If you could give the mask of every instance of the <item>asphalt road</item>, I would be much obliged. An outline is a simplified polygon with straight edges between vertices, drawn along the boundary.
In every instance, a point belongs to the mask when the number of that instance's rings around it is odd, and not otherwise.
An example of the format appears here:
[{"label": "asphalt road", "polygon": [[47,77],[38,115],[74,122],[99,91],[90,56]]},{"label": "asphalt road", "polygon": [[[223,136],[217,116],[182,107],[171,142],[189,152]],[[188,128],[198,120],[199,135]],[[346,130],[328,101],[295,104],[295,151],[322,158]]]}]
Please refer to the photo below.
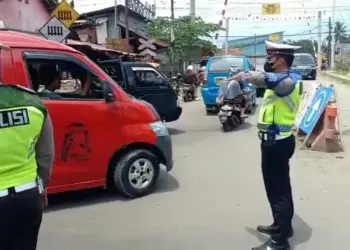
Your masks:
[{"label": "asphalt road", "polygon": [[[205,115],[204,105],[200,102],[183,103],[184,113],[179,121],[169,124],[173,139],[175,164],[173,171],[168,174],[163,172],[155,193],[143,198],[132,200],[125,200],[121,197],[109,196],[102,190],[94,190],[67,194],[50,198],[50,209],[45,213],[39,241],[39,250],[60,250],[64,249],[85,250],[140,250],[192,250],[196,249],[207,250],[249,249],[266,239],[254,230],[257,224],[271,223],[271,217],[263,186],[260,169],[260,158],[259,143],[256,132],[256,116],[251,116],[244,125],[231,133],[222,133],[218,117]],[[296,249],[318,250],[335,249],[333,243],[347,243],[348,231],[346,222],[350,220],[345,217],[350,206],[339,198],[345,191],[338,192],[339,188],[336,184],[347,186],[345,176],[350,176],[348,172],[335,173],[331,176],[344,179],[329,180],[321,177],[320,166],[315,162],[318,155],[297,152],[292,166],[299,166],[292,171],[296,212],[294,220],[295,236],[291,241]],[[338,207],[338,218],[329,217],[337,202],[342,205]],[[320,164],[331,161],[327,156],[322,156]],[[338,226],[343,222],[345,230]]]}]

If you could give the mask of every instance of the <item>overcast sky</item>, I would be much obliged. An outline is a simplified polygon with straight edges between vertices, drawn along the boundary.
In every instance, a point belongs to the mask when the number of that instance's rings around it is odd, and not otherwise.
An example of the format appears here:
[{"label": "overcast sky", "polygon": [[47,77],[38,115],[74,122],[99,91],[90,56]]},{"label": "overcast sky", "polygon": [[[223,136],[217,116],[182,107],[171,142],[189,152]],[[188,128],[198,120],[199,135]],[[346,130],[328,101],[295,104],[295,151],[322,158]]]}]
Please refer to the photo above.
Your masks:
[{"label": "overcast sky", "polygon": [[[243,18],[248,19],[241,21],[231,20],[229,30],[230,40],[239,38],[243,36],[251,36],[276,32],[285,31],[285,39],[295,39],[310,38],[317,39],[317,34],[312,34],[318,32],[317,27],[317,12],[322,9],[323,13],[322,27],[323,32],[327,32],[328,24],[328,19],[331,15],[332,11],[332,0],[288,0],[282,0],[278,2],[281,4],[281,15],[276,16],[280,21],[267,21],[259,20],[264,17],[261,14],[262,3],[277,3],[277,1],[251,0],[228,0],[227,13],[226,17],[237,18]],[[223,8],[224,0],[196,0],[196,15],[202,17],[208,22],[218,23],[221,18],[221,11]],[[76,9],[79,13],[83,13],[112,6],[114,6],[115,0],[75,0]],[[350,0],[336,0],[336,20],[344,22],[350,27]],[[156,4],[156,16],[170,16],[170,0],[147,0],[151,4]],[[175,16],[179,16],[188,15],[190,11],[190,0],[175,0]],[[218,45],[223,44],[225,31],[219,33],[219,37]],[[308,16],[312,19],[304,19],[298,20],[299,16],[301,18]],[[123,4],[125,0],[118,0],[118,4]],[[291,17],[292,21],[284,21],[284,18],[290,19]],[[258,17],[259,19],[254,21],[253,17]],[[145,0],[140,1],[145,3]]]}]

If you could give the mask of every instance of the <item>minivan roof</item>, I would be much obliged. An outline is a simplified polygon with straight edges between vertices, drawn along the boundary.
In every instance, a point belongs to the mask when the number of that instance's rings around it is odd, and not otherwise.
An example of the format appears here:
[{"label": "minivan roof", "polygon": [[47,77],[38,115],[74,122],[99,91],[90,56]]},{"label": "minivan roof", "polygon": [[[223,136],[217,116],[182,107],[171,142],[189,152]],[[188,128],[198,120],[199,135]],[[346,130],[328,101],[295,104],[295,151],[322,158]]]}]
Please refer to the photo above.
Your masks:
[{"label": "minivan roof", "polygon": [[65,51],[69,52],[80,53],[74,49],[66,45],[59,43],[47,40],[36,36],[18,32],[5,30],[0,30],[0,45],[2,44],[3,45],[12,48],[20,48],[43,49],[47,49]]},{"label": "minivan roof", "polygon": [[211,57],[210,58],[210,59],[214,58],[223,57],[232,57],[243,58],[246,56],[234,55],[215,55]]}]

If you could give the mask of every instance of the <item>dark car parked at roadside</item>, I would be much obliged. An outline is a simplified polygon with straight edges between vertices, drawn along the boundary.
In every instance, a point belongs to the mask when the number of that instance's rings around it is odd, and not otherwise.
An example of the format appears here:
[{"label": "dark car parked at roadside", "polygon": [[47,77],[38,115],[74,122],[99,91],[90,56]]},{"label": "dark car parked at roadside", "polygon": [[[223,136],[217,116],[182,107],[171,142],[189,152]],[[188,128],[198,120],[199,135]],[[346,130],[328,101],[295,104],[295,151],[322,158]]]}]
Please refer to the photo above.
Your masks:
[{"label": "dark car parked at roadside", "polygon": [[306,79],[315,80],[317,75],[317,64],[314,58],[311,54],[305,53],[296,53],[294,56],[294,60],[291,69],[295,72],[299,73],[302,77],[304,79]]}]

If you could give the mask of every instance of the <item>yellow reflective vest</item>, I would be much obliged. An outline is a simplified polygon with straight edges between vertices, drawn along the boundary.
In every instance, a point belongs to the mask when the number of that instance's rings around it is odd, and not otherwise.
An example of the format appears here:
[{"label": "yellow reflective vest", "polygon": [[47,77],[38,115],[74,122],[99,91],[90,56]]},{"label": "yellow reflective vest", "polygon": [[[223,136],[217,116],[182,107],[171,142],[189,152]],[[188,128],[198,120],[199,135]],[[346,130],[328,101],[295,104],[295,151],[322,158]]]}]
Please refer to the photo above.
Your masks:
[{"label": "yellow reflective vest", "polygon": [[37,167],[35,153],[35,146],[43,125],[47,112],[45,107],[36,93],[28,89],[16,86],[10,86],[0,85],[0,150],[1,154],[0,159],[0,190],[3,189],[27,183],[35,180],[37,173]]},{"label": "yellow reflective vest", "polygon": [[270,125],[274,124],[278,126],[280,131],[279,135],[285,137],[291,135],[297,112],[299,108],[300,102],[300,90],[302,83],[301,81],[298,81],[293,91],[290,95],[283,97],[278,97],[273,90],[267,89],[264,95],[263,99],[263,103],[261,108],[259,112],[258,125],[258,129],[263,132],[267,132],[266,131]]}]

